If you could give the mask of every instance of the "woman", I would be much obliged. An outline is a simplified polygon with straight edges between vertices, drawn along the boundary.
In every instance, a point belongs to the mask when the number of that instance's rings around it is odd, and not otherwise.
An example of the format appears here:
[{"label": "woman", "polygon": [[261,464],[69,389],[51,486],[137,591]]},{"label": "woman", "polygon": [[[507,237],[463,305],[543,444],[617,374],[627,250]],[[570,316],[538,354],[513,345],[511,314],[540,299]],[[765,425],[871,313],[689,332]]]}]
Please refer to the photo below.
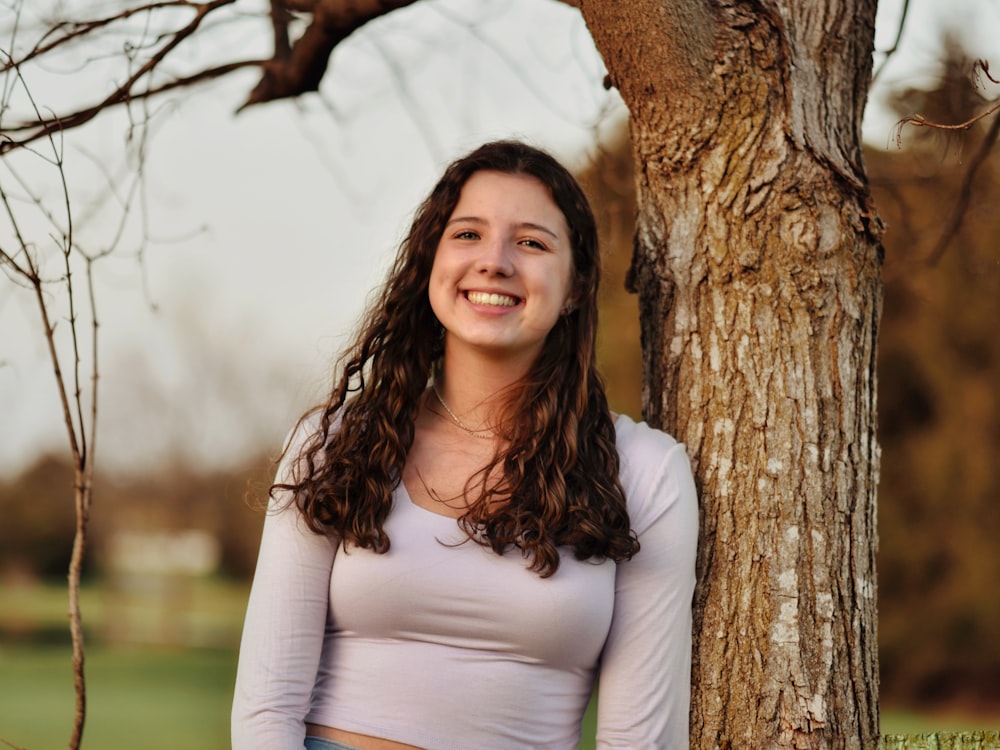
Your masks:
[{"label": "woman", "polygon": [[496,141],[453,163],[420,208],[381,295],[370,309],[327,402],[302,419],[287,446],[271,496],[243,635],[233,713],[233,748],[391,749],[577,748],[583,715],[598,675],[598,747],[685,748],[688,742],[691,617],[697,520],[695,491],[684,447],[663,433],[611,413],[594,363],[599,256],[593,215],[576,180],[548,154],[520,143]]}]

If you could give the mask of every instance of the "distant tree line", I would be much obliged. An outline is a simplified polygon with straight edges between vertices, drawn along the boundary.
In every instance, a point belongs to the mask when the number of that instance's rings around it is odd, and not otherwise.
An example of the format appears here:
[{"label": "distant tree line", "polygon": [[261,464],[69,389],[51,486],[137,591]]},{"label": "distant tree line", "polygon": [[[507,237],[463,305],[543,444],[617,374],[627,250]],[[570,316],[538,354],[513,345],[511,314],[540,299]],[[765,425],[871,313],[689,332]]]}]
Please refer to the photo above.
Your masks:
[{"label": "distant tree line", "polygon": [[[268,456],[260,456],[235,469],[199,472],[183,466],[157,470],[141,476],[125,478],[99,473],[95,480],[95,496],[100,498],[92,520],[90,553],[86,559],[85,573],[90,579],[105,572],[109,539],[117,531],[148,532],[207,530],[219,541],[221,549],[220,575],[245,579],[253,572],[263,515],[262,508],[273,467]],[[64,580],[71,549],[75,521],[72,507],[65,502],[65,489],[73,474],[65,460],[44,456],[18,476],[0,483],[0,582],[14,578],[26,580]]]}]

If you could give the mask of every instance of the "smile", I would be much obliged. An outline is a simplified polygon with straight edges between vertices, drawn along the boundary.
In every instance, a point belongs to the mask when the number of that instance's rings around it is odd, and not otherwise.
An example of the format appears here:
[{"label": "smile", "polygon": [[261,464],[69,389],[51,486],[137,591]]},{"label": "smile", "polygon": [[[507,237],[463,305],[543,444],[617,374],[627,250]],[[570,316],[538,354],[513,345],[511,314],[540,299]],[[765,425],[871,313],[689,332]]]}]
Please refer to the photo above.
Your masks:
[{"label": "smile", "polygon": [[475,304],[505,307],[511,307],[518,304],[518,298],[501,294],[476,291],[470,291],[466,293],[466,298],[471,302]]}]

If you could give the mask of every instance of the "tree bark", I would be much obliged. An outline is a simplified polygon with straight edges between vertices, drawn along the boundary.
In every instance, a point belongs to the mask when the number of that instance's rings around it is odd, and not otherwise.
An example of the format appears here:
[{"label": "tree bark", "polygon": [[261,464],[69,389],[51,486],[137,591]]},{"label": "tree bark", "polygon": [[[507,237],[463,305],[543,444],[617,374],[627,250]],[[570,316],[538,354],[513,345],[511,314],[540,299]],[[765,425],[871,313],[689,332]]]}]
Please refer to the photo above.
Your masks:
[{"label": "tree bark", "polygon": [[702,511],[695,618],[691,738],[694,748],[871,748],[878,743],[875,529],[878,448],[875,438],[875,347],[880,306],[880,224],[873,212],[862,161],[860,125],[871,67],[875,0],[829,0],[823,3],[680,0],[588,0],[581,9],[615,83],[629,108],[639,203],[631,284],[640,296],[644,358],[644,414],[651,423],[665,428],[687,443],[698,480]]}]

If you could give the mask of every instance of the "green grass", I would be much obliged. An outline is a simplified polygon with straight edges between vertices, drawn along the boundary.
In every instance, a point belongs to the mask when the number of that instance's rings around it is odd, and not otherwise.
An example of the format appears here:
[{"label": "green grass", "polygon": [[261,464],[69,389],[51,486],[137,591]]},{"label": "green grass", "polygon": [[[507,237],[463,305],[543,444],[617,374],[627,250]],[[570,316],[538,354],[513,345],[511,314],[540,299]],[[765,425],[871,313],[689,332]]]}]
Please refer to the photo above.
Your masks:
[{"label": "green grass", "polygon": [[[80,594],[86,638],[87,715],[83,747],[105,750],[125,750],[140,747],[152,750],[215,750],[229,746],[229,716],[239,634],[248,586],[211,579],[198,579],[181,584],[167,580],[121,581],[119,586],[85,586]],[[27,750],[46,750],[68,745],[75,702],[67,621],[67,597],[64,584],[40,586],[0,586],[0,739]],[[158,641],[180,645],[154,645]],[[191,648],[192,643],[211,646]]]},{"label": "green grass", "polygon": [[904,708],[898,709],[881,710],[880,721],[881,733],[885,735],[933,733],[948,732],[963,732],[1000,729],[1000,714],[996,715],[980,714],[960,711],[946,712],[922,713]]},{"label": "green grass", "polygon": [[[141,747],[150,750],[215,750],[228,746],[228,721],[236,653],[230,650],[165,650],[91,647],[87,657],[88,712],[83,746],[113,750]],[[28,750],[64,747],[69,741],[74,704],[70,649],[66,647],[34,647],[0,648],[0,738]]]}]

